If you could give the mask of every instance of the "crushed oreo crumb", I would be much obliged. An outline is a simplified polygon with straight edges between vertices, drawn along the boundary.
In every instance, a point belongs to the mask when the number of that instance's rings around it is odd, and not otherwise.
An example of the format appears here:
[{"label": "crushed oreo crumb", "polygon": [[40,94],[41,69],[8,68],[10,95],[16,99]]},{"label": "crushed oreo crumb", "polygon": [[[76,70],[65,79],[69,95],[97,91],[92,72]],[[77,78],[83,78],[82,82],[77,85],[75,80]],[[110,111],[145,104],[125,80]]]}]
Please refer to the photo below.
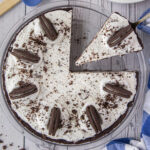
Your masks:
[{"label": "crushed oreo crumb", "polygon": [[72,112],[74,114],[78,113],[77,112],[77,110],[73,109]]},{"label": "crushed oreo crumb", "polygon": [[3,150],[6,150],[7,149],[7,145],[5,145],[1,148],[3,148]]},{"label": "crushed oreo crumb", "polygon": [[0,144],[4,143],[3,142],[0,138]]}]

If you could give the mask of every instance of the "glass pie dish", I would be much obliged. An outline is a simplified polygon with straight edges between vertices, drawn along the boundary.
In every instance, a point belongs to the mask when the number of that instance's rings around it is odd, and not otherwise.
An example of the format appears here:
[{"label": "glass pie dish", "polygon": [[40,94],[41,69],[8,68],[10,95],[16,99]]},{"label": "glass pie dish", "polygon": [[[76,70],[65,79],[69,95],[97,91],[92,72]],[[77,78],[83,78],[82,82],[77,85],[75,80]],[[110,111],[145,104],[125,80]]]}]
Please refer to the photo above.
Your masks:
[{"label": "glass pie dish", "polygon": [[[39,7],[35,10],[20,20],[10,31],[4,41],[2,45],[1,50],[3,54],[0,58],[1,62],[1,96],[0,94],[2,108],[9,119],[18,131],[19,131],[26,136],[32,139],[36,143],[41,143],[45,142],[49,144],[58,144],[60,143],[55,143],[48,140],[45,140],[35,135],[30,131],[24,127],[21,123],[19,123],[16,117],[13,113],[6,99],[5,93],[3,89],[3,77],[2,79],[3,70],[2,70],[5,58],[6,58],[9,47],[17,32],[21,30],[23,26],[24,26],[42,13],[58,9],[69,8],[73,8],[72,38],[71,43],[71,58],[70,60],[71,70],[76,70],[82,69],[80,70],[101,71],[122,71],[120,70],[137,71],[138,73],[138,82],[137,93],[134,102],[133,107],[129,108],[128,112],[126,116],[123,121],[110,132],[101,137],[86,143],[78,145],[82,148],[87,148],[98,145],[102,147],[117,136],[125,127],[127,127],[131,120],[134,116],[136,114],[136,110],[142,107],[145,88],[147,76],[146,75],[147,68],[145,62],[143,52],[136,53],[120,57],[118,56],[95,63],[88,64],[83,66],[83,68],[79,67],[78,68],[74,65],[73,60],[75,56],[74,49],[78,49],[83,51],[88,44],[107,19],[111,13],[110,12],[95,5],[89,3],[83,2],[69,1],[71,2],[63,1],[55,2]],[[77,43],[77,39],[86,36],[86,38],[81,39],[81,41]],[[81,14],[82,11],[82,16]]]}]

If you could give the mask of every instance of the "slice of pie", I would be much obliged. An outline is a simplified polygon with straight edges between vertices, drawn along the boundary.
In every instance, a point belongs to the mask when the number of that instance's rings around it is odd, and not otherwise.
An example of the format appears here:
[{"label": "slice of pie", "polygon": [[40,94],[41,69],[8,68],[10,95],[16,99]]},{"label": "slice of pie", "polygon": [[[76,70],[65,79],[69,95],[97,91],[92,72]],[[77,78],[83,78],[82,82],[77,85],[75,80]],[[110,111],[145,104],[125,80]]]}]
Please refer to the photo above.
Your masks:
[{"label": "slice of pie", "polygon": [[[135,29],[131,29],[129,33],[127,30],[127,28],[130,24],[130,22],[124,17],[117,13],[113,13],[108,19],[102,28],[97,34],[92,41],[88,46],[83,52],[76,62],[76,65],[81,65],[89,62],[96,61],[107,58],[111,58],[110,57],[119,55],[120,56],[129,53],[134,52],[141,51],[143,47],[142,46],[137,35],[134,30]],[[111,36],[117,35],[119,30],[124,30],[122,31],[121,31],[123,35],[119,35],[122,39],[121,42],[116,44],[117,45],[110,45],[108,41],[113,37]],[[125,37],[124,35],[127,34]],[[124,36],[124,37],[122,38],[122,36]]]}]

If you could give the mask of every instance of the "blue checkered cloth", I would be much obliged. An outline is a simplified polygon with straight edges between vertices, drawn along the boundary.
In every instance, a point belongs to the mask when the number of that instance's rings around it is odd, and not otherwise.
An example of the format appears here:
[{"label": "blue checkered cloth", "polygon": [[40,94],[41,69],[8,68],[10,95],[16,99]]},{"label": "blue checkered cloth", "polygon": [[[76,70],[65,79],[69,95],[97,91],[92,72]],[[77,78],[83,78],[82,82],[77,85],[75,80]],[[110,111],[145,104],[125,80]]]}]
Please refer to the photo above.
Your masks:
[{"label": "blue checkered cloth", "polygon": [[149,80],[148,87],[149,89],[146,94],[144,106],[143,115],[142,129],[141,134],[141,139],[142,140],[138,141],[132,139],[126,138],[115,140],[109,143],[104,149],[105,150],[150,150],[150,77]]},{"label": "blue checkered cloth", "polygon": [[[149,34],[150,34],[150,26],[146,25],[149,24],[150,24],[150,20],[149,22],[147,18],[147,21],[145,21],[141,23],[137,26],[139,30],[141,30]],[[150,13],[150,8],[148,9],[143,13],[139,19],[143,18],[146,14]]]}]

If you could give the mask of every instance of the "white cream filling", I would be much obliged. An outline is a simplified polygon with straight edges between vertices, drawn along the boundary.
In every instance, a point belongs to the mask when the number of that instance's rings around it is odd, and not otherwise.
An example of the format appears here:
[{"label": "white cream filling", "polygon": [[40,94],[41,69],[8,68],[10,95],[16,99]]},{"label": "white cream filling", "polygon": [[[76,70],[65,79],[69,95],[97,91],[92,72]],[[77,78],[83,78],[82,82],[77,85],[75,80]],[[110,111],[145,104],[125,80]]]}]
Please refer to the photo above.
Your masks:
[{"label": "white cream filling", "polygon": [[[6,63],[5,79],[6,89],[8,93],[18,86],[18,82],[22,81],[34,83],[38,87],[38,92],[34,94],[21,99],[11,100],[11,105],[14,111],[18,114],[20,118],[26,122],[35,130],[40,133],[44,134],[53,139],[62,139],[75,142],[95,135],[95,132],[89,123],[85,111],[87,105],[94,105],[100,114],[103,121],[102,130],[103,130],[109,127],[119,118],[121,114],[124,114],[127,108],[127,103],[133,100],[133,98],[136,92],[136,73],[132,72],[106,73],[89,73],[85,72],[79,73],[70,73],[69,70],[70,41],[71,35],[71,25],[72,11],[67,12],[62,10],[58,10],[56,11],[50,12],[45,15],[48,18],[53,22],[56,29],[59,33],[59,37],[55,41],[51,41],[46,37],[44,37],[43,42],[47,43],[47,46],[43,46],[32,43],[28,44],[29,40],[30,33],[34,30],[32,37],[38,37],[45,34],[44,33],[41,28],[39,23],[39,19],[36,19],[31,22],[18,34],[14,43],[12,47],[15,48],[26,48],[33,52],[38,54],[41,58],[38,64],[32,64],[21,61],[9,53]],[[132,92],[132,95],[129,99],[117,97],[116,98],[113,103],[110,102],[111,105],[117,104],[119,106],[114,109],[110,108],[108,109],[104,108],[102,104],[106,101],[105,97],[107,94],[103,89],[104,85],[109,82],[117,82],[126,86],[126,88]],[[55,106],[59,107],[61,111],[62,128],[58,129],[54,137],[48,134],[47,124],[48,122],[51,110]],[[47,67],[47,72],[43,71],[43,67]],[[77,114],[73,114],[72,110],[76,110]],[[30,74],[30,70],[33,70],[31,78]],[[65,28],[70,28],[66,33]],[[82,115],[84,115],[84,119],[80,119]],[[23,47],[24,43],[27,43],[25,47]],[[26,71],[22,71],[22,69],[26,69]],[[42,52],[46,50],[48,52]]]}]

